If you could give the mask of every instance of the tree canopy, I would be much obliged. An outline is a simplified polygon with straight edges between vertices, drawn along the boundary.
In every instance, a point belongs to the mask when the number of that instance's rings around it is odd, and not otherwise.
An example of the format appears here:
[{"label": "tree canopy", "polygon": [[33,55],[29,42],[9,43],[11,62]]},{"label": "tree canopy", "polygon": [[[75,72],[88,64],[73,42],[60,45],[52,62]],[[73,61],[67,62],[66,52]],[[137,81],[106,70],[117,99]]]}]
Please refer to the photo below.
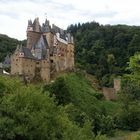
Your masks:
[{"label": "tree canopy", "polygon": [[129,58],[135,54],[133,53],[140,51],[140,27],[138,26],[116,25],[110,26],[112,25],[100,25],[99,23],[95,22],[88,22],[86,23],[80,24],[80,23],[73,25],[69,26],[68,29],[74,36],[75,42],[75,46],[76,62],[80,68],[85,69],[87,72],[96,76],[102,86],[112,86],[112,82],[110,82],[110,77],[115,76],[122,75],[129,72],[126,69]]}]

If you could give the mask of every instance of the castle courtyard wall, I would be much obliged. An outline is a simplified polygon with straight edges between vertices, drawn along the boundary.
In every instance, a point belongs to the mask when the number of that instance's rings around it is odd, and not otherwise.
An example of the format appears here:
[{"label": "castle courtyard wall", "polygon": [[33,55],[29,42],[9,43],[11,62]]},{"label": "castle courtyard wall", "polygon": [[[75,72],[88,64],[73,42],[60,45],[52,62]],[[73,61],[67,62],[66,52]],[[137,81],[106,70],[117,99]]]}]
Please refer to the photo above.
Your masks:
[{"label": "castle courtyard wall", "polygon": [[42,80],[47,82],[47,84],[50,80],[50,62],[47,60],[41,60],[41,71],[40,72]]}]

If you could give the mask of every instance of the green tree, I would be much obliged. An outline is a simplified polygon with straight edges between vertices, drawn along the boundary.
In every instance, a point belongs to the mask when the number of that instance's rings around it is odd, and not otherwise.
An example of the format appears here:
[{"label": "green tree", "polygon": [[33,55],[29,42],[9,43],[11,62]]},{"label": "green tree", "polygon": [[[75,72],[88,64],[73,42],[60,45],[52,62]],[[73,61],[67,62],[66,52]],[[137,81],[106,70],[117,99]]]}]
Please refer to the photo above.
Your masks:
[{"label": "green tree", "polygon": [[[129,64],[129,65],[128,69],[131,70],[132,74],[139,76],[140,72],[140,53],[136,53],[134,56],[130,57],[130,60],[128,64]],[[135,78],[136,78],[136,77],[135,76]]]},{"label": "green tree", "polygon": [[61,107],[62,106],[56,106],[52,98],[51,98],[46,94],[39,93],[36,89],[33,89],[29,87],[24,89],[24,90],[17,94],[13,94],[9,95],[3,97],[0,106],[0,139],[7,140],[11,139],[30,140],[34,140],[38,139],[43,140],[47,139],[48,140],[80,140],[93,140],[94,136],[91,130],[90,124],[89,123],[85,123],[82,128],[79,127],[71,122],[64,111]]},{"label": "green tree", "polygon": [[124,129],[131,130],[138,130],[140,127],[140,102],[139,104],[140,98],[140,76],[139,78],[140,71],[139,66],[140,54],[138,53],[137,52],[134,56],[130,57],[130,62],[128,63],[129,65],[128,69],[131,70],[131,74],[124,75],[122,83],[121,98],[122,103],[122,107],[119,113],[118,114],[118,127],[120,127]]},{"label": "green tree", "polygon": [[56,102],[57,100],[58,104],[62,104],[63,105],[70,102],[70,97],[69,88],[66,82],[64,77],[60,77],[56,79],[56,81],[48,86],[47,84],[46,89],[50,91],[51,95],[54,95],[56,99]]}]

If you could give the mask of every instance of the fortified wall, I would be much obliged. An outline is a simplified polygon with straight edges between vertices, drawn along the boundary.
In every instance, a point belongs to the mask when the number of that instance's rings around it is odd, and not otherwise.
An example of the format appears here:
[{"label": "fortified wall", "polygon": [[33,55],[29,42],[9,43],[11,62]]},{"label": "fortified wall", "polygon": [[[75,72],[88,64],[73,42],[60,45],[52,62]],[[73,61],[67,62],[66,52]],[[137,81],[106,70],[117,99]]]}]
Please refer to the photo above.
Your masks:
[{"label": "fortified wall", "polygon": [[121,87],[121,79],[114,79],[114,87],[112,88],[107,87],[103,87],[102,90],[103,94],[107,101],[108,100],[116,100],[117,98],[117,92],[120,91]]}]

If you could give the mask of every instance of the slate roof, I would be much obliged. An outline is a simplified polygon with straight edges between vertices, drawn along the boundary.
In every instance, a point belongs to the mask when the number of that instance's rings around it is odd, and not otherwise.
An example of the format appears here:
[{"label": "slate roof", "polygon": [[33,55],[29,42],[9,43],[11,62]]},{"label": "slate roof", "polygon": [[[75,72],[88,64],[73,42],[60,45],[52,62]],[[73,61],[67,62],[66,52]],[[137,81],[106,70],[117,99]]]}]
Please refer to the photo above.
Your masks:
[{"label": "slate roof", "polygon": [[49,20],[46,19],[45,23],[42,24],[41,31],[44,32],[50,32],[51,31],[51,27],[49,23]]},{"label": "slate roof", "polygon": [[47,49],[49,49],[49,46],[45,35],[43,35],[44,42],[45,44]]},{"label": "slate roof", "polygon": [[47,49],[49,49],[48,43],[46,39],[46,36],[45,35],[41,35],[41,36],[38,40],[33,46],[34,52],[34,57],[38,58],[39,59],[46,59],[47,57]]},{"label": "slate roof", "polygon": [[32,21],[30,20],[28,20],[28,26],[33,26]]},{"label": "slate roof", "polygon": [[11,60],[9,56],[10,55],[7,55],[4,60],[3,64],[11,64]]},{"label": "slate roof", "polygon": [[60,34],[60,38],[66,41],[67,41],[67,35],[66,31],[53,24],[52,27],[52,31],[55,35],[55,33],[59,33]]},{"label": "slate roof", "polygon": [[[59,33],[60,34],[60,38],[66,41],[68,41],[68,39],[70,43],[71,41],[71,36],[72,35],[68,36],[66,31],[53,24],[51,28],[49,21],[49,20],[46,19],[45,23],[42,24],[42,26],[40,26],[39,21],[38,17],[37,19],[36,17],[34,21],[33,24],[31,20],[28,21],[28,26],[29,26],[33,27],[33,31],[36,31],[42,33],[48,32],[52,32],[54,34]],[[39,29],[39,31],[36,30]]]},{"label": "slate roof", "polygon": [[45,35],[41,35],[40,37],[34,45],[33,48],[36,49],[48,49],[49,48],[48,43],[46,39],[46,36]]},{"label": "slate roof", "polygon": [[34,59],[36,59],[32,54],[30,49],[26,47],[20,46],[20,52],[23,53],[24,53],[24,57]]}]

